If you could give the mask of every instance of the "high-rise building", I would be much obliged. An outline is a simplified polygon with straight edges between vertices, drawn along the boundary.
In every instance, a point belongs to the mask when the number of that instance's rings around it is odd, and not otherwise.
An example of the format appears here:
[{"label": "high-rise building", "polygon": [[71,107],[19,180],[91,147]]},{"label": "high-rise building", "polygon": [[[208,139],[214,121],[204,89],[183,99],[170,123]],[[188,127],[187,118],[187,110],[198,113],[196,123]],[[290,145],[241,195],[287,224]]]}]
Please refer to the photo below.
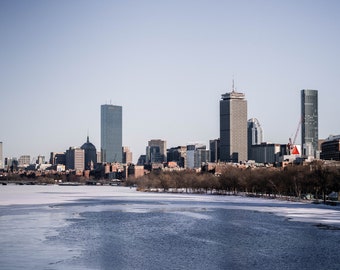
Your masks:
[{"label": "high-rise building", "polygon": [[76,147],[70,147],[66,152],[66,169],[73,170],[82,171],[84,170],[85,158],[85,154],[83,149]]},{"label": "high-rise building", "polygon": [[214,140],[210,140],[209,142],[210,148],[210,162],[218,162],[220,159],[220,139],[216,139]]},{"label": "high-rise building", "polygon": [[129,147],[125,146],[123,146],[122,150],[123,154],[123,158],[122,163],[127,164],[131,164],[132,162],[132,152],[131,152]]},{"label": "high-rise building", "polygon": [[247,123],[248,141],[248,159],[249,159],[253,160],[254,158],[252,155],[252,145],[258,145],[262,143],[263,141],[263,133],[262,128],[258,120],[259,119],[254,118],[250,118]]},{"label": "high-rise building", "polygon": [[97,152],[96,148],[89,140],[89,136],[87,136],[87,140],[81,147],[84,151],[85,158],[84,165],[85,170],[92,170],[96,167],[97,163]]},{"label": "high-rise building", "polygon": [[197,143],[195,144],[187,145],[187,162],[186,167],[190,169],[196,168],[200,168],[202,165],[202,163],[209,162],[209,150],[206,149],[206,145]]},{"label": "high-rise building", "polygon": [[158,139],[153,139],[148,142],[148,145],[146,149],[146,153],[147,163],[149,164],[156,163],[160,163],[167,162],[167,152],[166,141],[165,141]]},{"label": "high-rise building", "polygon": [[102,162],[115,162],[122,163],[122,106],[112,105],[104,104],[106,105],[101,105],[101,146]]},{"label": "high-rise building", "polygon": [[318,148],[318,90],[313,90],[305,89],[301,91],[301,134],[302,156],[312,156],[316,157],[316,155]]},{"label": "high-rise building", "polygon": [[232,92],[228,93],[222,95],[222,99],[220,101],[220,160],[227,162],[235,162],[244,161],[248,159],[247,145],[247,102],[243,93],[234,92],[234,86]]},{"label": "high-rise building", "polygon": [[0,142],[0,169],[4,169],[3,156],[3,144],[4,143]]}]

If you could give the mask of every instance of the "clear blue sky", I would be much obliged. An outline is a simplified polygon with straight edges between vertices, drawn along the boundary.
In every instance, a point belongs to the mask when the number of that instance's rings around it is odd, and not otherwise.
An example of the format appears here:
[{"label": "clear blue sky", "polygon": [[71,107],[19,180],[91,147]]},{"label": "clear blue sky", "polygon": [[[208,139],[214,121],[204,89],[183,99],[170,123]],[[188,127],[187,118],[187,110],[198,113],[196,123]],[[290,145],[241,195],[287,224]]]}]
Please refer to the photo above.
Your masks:
[{"label": "clear blue sky", "polygon": [[222,94],[231,90],[233,76],[238,91],[245,93],[248,101],[248,118],[257,117],[264,130],[264,140],[284,144],[295,133],[300,115],[300,89],[319,89],[319,137],[324,138],[331,134],[340,134],[340,90],[340,1],[335,0],[251,1],[203,1],[198,0],[140,1],[34,1],[0,0],[0,112],[1,118],[0,139],[3,143],[5,156],[18,157],[23,154],[48,156],[51,151],[64,151],[70,146],[80,146],[85,142],[88,130],[92,141],[100,150],[100,104],[110,103],[123,106],[123,144],[131,147],[135,162],[139,155],[144,153],[149,139],[166,139],[168,147],[183,145],[197,141],[205,143],[219,137],[219,101]]}]

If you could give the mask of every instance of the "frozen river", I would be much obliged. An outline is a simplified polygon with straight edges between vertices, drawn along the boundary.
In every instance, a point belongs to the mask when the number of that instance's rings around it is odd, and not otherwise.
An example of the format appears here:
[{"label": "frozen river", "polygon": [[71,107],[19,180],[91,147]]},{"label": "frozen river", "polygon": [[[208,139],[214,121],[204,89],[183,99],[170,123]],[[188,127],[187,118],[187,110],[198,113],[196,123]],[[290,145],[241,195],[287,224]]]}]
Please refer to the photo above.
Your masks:
[{"label": "frozen river", "polygon": [[340,209],[328,206],[229,196],[147,193],[138,192],[133,189],[122,187],[100,186],[22,186],[9,185],[0,187],[0,269],[156,269],[312,269],[340,269]]}]

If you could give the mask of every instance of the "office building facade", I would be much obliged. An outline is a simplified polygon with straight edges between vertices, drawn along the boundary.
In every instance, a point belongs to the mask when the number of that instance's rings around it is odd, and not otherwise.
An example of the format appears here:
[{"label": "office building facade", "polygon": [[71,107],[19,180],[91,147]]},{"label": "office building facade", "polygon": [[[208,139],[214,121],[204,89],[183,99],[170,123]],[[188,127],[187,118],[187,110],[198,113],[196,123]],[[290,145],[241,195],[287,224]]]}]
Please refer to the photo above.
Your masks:
[{"label": "office building facade", "polygon": [[254,158],[252,154],[252,145],[258,145],[262,143],[263,141],[263,131],[258,119],[254,118],[250,118],[247,123],[248,143],[248,159],[253,160],[254,160]]},{"label": "office building facade", "polygon": [[247,135],[247,102],[243,93],[239,93],[234,91],[222,95],[222,99],[220,101],[220,160],[226,162],[235,162],[244,161],[248,159]]},{"label": "office building facade", "polygon": [[203,162],[204,163],[210,162],[209,161],[209,150],[206,149],[206,145],[196,143],[198,144],[195,144],[187,145],[187,152],[186,157],[187,155],[187,161],[186,168],[192,169],[197,168],[201,168]]},{"label": "office building facade", "polygon": [[121,163],[122,161],[122,106],[104,104],[106,105],[101,105],[101,151],[102,159],[101,157],[102,162],[116,162]]},{"label": "office building facade", "polygon": [[123,158],[122,163],[127,164],[131,164],[132,162],[132,152],[131,152],[129,147],[125,146],[123,146],[122,150],[123,154]]},{"label": "office building facade", "polygon": [[148,142],[148,146],[146,148],[146,154],[147,162],[148,164],[157,163],[162,163],[167,162],[167,146],[166,141],[165,141],[158,139],[153,139]]},{"label": "office building facade", "polygon": [[30,155],[23,155],[19,157],[18,161],[18,165],[21,166],[25,167],[26,166],[30,165],[31,161],[31,159]]},{"label": "office building facade", "polygon": [[278,163],[283,155],[287,154],[285,151],[287,147],[286,145],[270,143],[263,142],[260,144],[255,144],[251,145],[252,153],[252,160],[253,160],[258,163],[263,163],[265,164],[270,163],[268,164]]},{"label": "office building facade", "polygon": [[180,146],[176,147],[173,147],[167,150],[167,161],[170,162],[176,162],[179,167],[184,168],[186,167],[186,163],[187,147],[185,146]]},{"label": "office building facade", "polygon": [[329,136],[321,145],[321,159],[328,160],[333,160],[340,161],[340,135],[335,135],[337,136]]},{"label": "office building facade", "polygon": [[318,90],[313,90],[305,89],[301,91],[301,137],[302,155],[307,157],[310,156],[316,157],[316,155],[318,148]]},{"label": "office building facade", "polygon": [[220,139],[209,140],[210,157],[210,162],[219,162],[220,158]]},{"label": "office building facade", "polygon": [[66,169],[69,170],[83,171],[85,168],[84,169],[85,159],[85,153],[83,149],[76,147],[70,147],[66,152],[65,157],[66,155]]}]

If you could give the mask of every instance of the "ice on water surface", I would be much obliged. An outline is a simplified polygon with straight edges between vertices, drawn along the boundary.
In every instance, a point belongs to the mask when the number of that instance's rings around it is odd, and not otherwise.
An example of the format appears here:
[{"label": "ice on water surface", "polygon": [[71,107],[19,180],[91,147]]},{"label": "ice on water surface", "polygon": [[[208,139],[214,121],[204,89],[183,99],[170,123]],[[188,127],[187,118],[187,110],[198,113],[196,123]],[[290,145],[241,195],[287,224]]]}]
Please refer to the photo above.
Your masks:
[{"label": "ice on water surface", "polygon": [[[183,194],[153,193],[146,193],[123,187],[99,186],[22,186],[8,185],[0,187],[0,269],[237,269],[248,269],[249,263],[252,269],[270,269],[286,266],[289,256],[288,270],[296,267],[326,265],[331,269],[333,265],[338,266],[340,262],[332,250],[339,246],[340,211],[338,207],[244,197]],[[309,249],[317,249],[314,257],[310,258]],[[333,228],[328,231],[318,229]],[[332,264],[327,262],[332,259]]]}]

